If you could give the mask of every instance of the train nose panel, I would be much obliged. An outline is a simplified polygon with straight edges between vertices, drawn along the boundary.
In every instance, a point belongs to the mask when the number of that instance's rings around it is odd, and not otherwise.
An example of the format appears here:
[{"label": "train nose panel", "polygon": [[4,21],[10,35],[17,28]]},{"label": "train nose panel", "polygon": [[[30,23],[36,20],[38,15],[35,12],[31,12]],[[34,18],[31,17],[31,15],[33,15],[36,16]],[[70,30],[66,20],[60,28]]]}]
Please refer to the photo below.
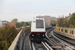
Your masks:
[{"label": "train nose panel", "polygon": [[37,37],[40,37],[40,34],[38,34]]}]

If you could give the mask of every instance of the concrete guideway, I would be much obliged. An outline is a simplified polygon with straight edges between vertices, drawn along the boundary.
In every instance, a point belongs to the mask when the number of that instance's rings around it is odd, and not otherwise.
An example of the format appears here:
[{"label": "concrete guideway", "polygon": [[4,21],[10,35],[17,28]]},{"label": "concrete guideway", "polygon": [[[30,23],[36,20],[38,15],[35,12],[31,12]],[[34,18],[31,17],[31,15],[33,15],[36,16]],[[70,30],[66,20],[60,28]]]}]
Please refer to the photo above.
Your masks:
[{"label": "concrete guideway", "polygon": [[8,49],[9,50],[22,50],[22,43],[23,43],[22,39],[26,34],[24,31],[30,28],[28,27],[23,29],[17,34],[17,35],[12,43]]},{"label": "concrete guideway", "polygon": [[45,47],[47,50],[53,50],[52,47],[49,46],[46,42],[42,42],[42,43]]},{"label": "concrete guideway", "polygon": [[[51,28],[47,30],[47,32],[46,32],[46,38],[48,38],[46,39],[47,40],[41,43],[41,44],[37,44],[30,41],[29,35],[30,36],[30,32],[29,31],[27,33],[24,33],[24,32],[26,29],[29,29],[29,28],[22,29],[18,34],[11,45],[8,50],[32,50],[33,47],[33,50],[63,50],[63,48],[64,48],[64,50],[67,50],[70,49],[71,50],[72,47],[74,50],[75,46],[72,45],[69,45],[69,43],[67,43],[57,37],[53,34],[53,32],[52,32],[54,28]],[[21,39],[22,36],[23,35],[23,40]],[[66,48],[63,47],[62,46],[65,46]],[[65,45],[62,45],[62,44],[65,44]],[[61,46],[60,49],[59,46]],[[67,45],[66,47],[65,45]],[[57,47],[55,48],[55,47]],[[23,34],[24,34],[24,35]],[[70,47],[70,48],[69,48]]]},{"label": "concrete guideway", "polygon": [[57,32],[52,33],[59,38],[67,42],[68,43],[73,44],[71,45],[75,45],[75,40],[74,39],[70,39],[61,35],[56,33]]},{"label": "concrete guideway", "polygon": [[[27,33],[23,32],[27,29],[28,29],[30,28],[25,28],[21,30],[16,37],[11,45],[8,50],[32,50],[31,45],[30,47],[31,43],[30,38],[29,39],[30,32]],[[47,49],[42,45],[44,44],[34,44],[38,47],[35,48],[37,49],[40,50],[38,49],[45,50]],[[50,46],[46,43],[45,43],[47,47],[51,48],[52,47],[48,47]],[[23,39],[22,40],[22,38],[23,38]],[[41,47],[41,48],[40,49],[40,47]]]},{"label": "concrete guideway", "polygon": [[53,28],[49,29],[48,29],[46,33],[46,37],[47,37],[46,41],[50,47],[51,46],[53,49],[54,50],[63,50],[65,49],[61,47],[63,46],[55,39],[51,36],[51,31],[53,31],[55,29]]},{"label": "concrete guideway", "polygon": [[40,43],[42,44],[37,44],[32,42],[32,46],[33,50],[54,50],[45,42]]},{"label": "concrete guideway", "polygon": [[23,48],[22,46],[23,49],[21,50],[30,50],[30,48],[29,39],[30,41],[29,37],[30,33],[29,31],[28,34],[24,37]]},{"label": "concrete guideway", "polygon": [[31,50],[46,50],[46,49],[41,42],[41,44],[39,44],[32,42],[32,47],[33,49]]},{"label": "concrete guideway", "polygon": [[54,35],[53,32],[53,30],[51,34],[51,35],[63,44],[64,47],[67,47],[63,49],[68,50],[74,50],[75,48],[75,46],[72,45],[63,40],[62,40]]},{"label": "concrete guideway", "polygon": [[75,28],[68,28],[60,27],[56,27],[56,29],[54,31],[60,32],[57,34],[61,34],[63,36],[67,37],[71,39],[75,39]]}]

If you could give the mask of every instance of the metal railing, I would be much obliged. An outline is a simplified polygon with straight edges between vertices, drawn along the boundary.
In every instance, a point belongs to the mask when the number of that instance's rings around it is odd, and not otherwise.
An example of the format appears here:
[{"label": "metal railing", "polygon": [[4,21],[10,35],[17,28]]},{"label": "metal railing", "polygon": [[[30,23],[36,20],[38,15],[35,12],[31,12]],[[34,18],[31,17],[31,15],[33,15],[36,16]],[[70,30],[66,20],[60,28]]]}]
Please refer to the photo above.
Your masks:
[{"label": "metal railing", "polygon": [[59,32],[59,34],[63,35],[70,38],[75,39],[75,28],[70,28],[60,27],[56,27],[55,31],[58,32]]},{"label": "metal railing", "polygon": [[60,27],[56,27],[56,30],[63,32],[70,34],[74,34],[72,35],[75,36],[75,28],[70,28]]},{"label": "metal railing", "polygon": [[29,27],[22,29],[17,35],[12,43],[8,49],[9,50],[21,50],[22,48],[23,39],[26,34],[25,35],[25,30],[29,29]]}]

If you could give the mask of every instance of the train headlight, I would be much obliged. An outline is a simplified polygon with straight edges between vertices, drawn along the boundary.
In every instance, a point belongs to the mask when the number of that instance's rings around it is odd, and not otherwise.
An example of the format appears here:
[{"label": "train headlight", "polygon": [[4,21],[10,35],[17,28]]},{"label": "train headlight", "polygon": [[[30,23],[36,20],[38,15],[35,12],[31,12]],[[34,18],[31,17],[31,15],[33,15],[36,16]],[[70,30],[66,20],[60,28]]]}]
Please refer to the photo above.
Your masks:
[{"label": "train headlight", "polygon": [[33,34],[32,36],[34,36]]},{"label": "train headlight", "polygon": [[44,36],[43,34],[42,36]]}]

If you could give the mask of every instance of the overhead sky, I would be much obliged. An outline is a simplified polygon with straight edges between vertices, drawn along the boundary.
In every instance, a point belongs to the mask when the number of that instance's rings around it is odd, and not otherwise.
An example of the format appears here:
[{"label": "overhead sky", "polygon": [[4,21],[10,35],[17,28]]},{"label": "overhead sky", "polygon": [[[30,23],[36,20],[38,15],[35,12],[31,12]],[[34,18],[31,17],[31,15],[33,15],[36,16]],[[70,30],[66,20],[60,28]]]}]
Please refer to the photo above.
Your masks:
[{"label": "overhead sky", "polygon": [[71,13],[75,12],[75,0],[0,0],[0,21],[5,20],[10,21],[15,18],[17,18],[19,22],[20,21],[31,21],[32,18],[41,15],[39,16],[49,15],[47,16],[58,17],[64,15],[64,16],[68,16],[70,12]]}]

